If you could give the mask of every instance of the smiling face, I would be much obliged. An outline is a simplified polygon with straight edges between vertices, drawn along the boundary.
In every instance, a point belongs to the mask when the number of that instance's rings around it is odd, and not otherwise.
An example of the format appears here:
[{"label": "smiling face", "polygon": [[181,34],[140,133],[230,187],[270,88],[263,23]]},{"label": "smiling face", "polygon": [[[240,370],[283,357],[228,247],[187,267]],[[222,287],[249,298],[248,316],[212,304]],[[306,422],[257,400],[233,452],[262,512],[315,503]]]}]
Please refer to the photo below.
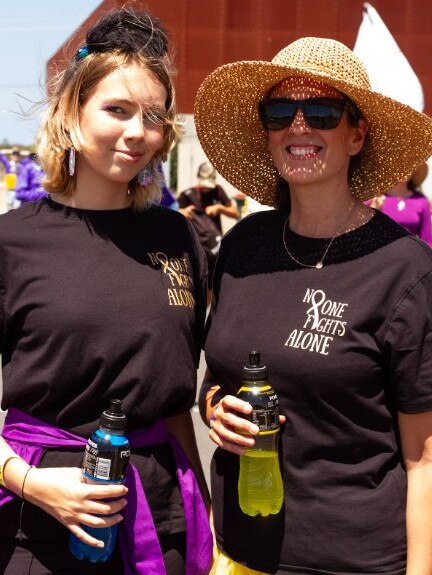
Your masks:
[{"label": "smiling face", "polygon": [[127,195],[128,184],[151,160],[160,149],[163,143],[165,106],[167,95],[165,88],[152,74],[137,64],[133,64],[128,67],[116,70],[103,78],[90,93],[80,111],[79,127],[85,144],[83,151],[77,155],[76,177],[76,193],[83,189],[96,193],[112,192]]},{"label": "smiling face", "polygon": [[[353,126],[348,119],[346,110],[337,128],[327,130],[319,130],[310,127],[303,116],[301,110],[297,110],[296,115],[291,125],[284,129],[268,132],[269,149],[276,167],[281,176],[290,184],[291,189],[297,185],[306,184],[325,183],[337,190],[342,186],[345,190],[348,185],[348,169],[351,157],[360,151],[363,145],[366,132],[366,123],[360,119],[357,126]],[[273,88],[270,94],[271,98],[287,98],[297,100],[320,97],[337,98],[344,98],[338,90],[324,84],[310,80],[295,78],[288,78]]]}]

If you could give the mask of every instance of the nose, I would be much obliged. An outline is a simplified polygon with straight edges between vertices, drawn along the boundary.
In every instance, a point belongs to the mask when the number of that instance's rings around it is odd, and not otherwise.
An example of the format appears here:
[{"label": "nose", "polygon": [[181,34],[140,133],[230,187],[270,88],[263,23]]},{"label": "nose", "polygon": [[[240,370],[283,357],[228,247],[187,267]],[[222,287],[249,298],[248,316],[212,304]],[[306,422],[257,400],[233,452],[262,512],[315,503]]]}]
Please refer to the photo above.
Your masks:
[{"label": "nose", "polygon": [[295,116],[289,128],[292,132],[297,134],[300,133],[308,132],[309,131],[309,127],[304,117],[302,110],[299,108],[296,112]]},{"label": "nose", "polygon": [[144,138],[145,132],[143,119],[141,114],[137,113],[132,116],[128,119],[126,123],[124,135],[125,139],[140,139]]}]

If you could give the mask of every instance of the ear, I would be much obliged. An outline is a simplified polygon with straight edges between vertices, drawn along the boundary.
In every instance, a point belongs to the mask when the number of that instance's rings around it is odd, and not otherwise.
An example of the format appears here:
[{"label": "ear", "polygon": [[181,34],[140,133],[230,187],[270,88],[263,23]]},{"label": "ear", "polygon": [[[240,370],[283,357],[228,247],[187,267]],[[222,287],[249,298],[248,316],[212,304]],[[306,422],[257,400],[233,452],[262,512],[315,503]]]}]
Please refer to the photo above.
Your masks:
[{"label": "ear", "polygon": [[368,125],[364,119],[360,119],[357,126],[353,127],[352,137],[349,144],[348,148],[348,152],[351,156],[355,155],[360,152],[364,145],[364,144],[368,130]]}]

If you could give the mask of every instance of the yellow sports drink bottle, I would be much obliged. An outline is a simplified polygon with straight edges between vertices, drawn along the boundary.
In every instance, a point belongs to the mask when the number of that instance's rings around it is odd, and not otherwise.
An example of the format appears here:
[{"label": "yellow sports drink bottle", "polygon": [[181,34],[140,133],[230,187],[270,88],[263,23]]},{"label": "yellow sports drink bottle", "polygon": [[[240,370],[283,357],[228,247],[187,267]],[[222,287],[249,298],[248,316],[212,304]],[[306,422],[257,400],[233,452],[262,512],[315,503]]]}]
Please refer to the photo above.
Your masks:
[{"label": "yellow sports drink bottle", "polygon": [[260,363],[260,353],[253,350],[249,355],[249,364],[244,366],[242,380],[242,386],[237,394],[239,398],[251,404],[253,409],[251,414],[243,416],[258,426],[260,431],[255,437],[255,446],[246,449],[245,453],[240,457],[240,467],[238,487],[240,509],[249,516],[276,514],[281,510],[283,499],[283,488],[278,455],[278,445],[280,429],[278,399],[274,390],[268,381],[268,369]]}]

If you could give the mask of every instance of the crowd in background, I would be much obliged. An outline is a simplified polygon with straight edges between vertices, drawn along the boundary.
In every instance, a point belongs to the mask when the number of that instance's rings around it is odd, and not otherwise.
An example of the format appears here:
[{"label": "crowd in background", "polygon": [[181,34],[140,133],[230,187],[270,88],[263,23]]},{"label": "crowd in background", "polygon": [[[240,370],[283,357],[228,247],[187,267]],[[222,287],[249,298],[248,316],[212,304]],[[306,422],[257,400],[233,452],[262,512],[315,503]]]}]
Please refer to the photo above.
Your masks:
[{"label": "crowd in background", "polygon": [[24,203],[31,201],[35,201],[48,195],[42,186],[43,172],[34,153],[25,154],[17,148],[13,148],[10,154],[0,152],[0,161],[3,166],[5,174],[6,202],[6,206],[8,210],[17,208]]}]

